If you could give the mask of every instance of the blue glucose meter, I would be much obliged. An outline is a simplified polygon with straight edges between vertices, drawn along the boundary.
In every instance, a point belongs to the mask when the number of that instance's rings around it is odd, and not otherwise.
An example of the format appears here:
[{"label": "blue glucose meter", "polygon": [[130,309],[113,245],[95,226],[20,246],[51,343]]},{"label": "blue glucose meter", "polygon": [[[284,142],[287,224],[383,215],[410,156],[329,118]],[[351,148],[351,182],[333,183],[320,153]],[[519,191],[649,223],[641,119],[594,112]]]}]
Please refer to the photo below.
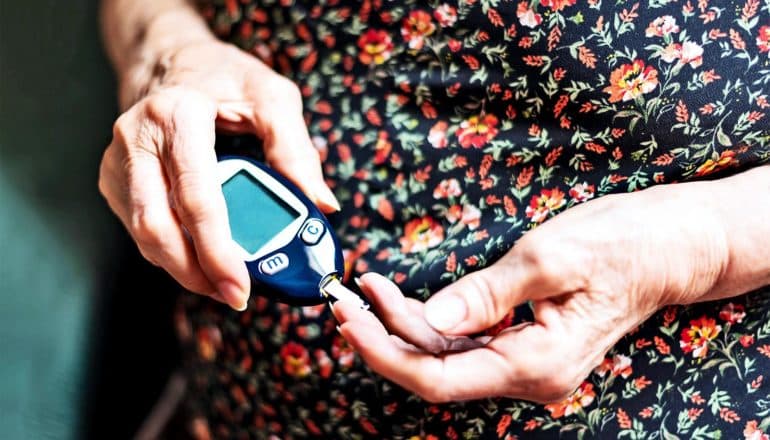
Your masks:
[{"label": "blue glucose meter", "polygon": [[326,218],[310,200],[292,183],[260,162],[241,156],[224,156],[218,163],[218,173],[227,207],[232,236],[243,252],[243,258],[251,277],[253,291],[293,305],[315,305],[329,301],[323,288],[329,284],[338,284],[344,272],[343,259],[340,245]]}]

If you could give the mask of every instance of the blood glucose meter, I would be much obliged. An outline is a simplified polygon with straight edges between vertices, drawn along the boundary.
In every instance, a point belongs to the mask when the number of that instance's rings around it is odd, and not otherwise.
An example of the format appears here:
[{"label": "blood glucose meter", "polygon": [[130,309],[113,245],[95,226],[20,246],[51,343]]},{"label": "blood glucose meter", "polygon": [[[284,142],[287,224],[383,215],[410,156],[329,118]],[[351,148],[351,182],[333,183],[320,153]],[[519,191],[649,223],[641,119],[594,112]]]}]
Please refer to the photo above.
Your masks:
[{"label": "blood glucose meter", "polygon": [[218,175],[226,203],[232,236],[243,252],[243,258],[252,280],[252,291],[292,305],[317,305],[344,294],[363,303],[359,297],[343,287],[339,281],[344,273],[343,259],[340,245],[327,219],[318,209],[296,186],[264,164],[243,156],[223,156],[218,163]]}]

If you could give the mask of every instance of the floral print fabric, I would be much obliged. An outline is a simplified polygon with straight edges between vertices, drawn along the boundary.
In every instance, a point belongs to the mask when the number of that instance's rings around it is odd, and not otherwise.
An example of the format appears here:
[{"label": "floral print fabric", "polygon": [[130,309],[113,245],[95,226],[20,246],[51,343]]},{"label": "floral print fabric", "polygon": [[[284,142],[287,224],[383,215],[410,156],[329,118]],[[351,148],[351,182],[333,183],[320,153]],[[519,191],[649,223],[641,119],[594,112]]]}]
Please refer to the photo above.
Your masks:
[{"label": "floral print fabric", "polygon": [[[210,0],[200,7],[216,34],[254,54],[296,82],[302,91],[309,130],[316,146],[327,155],[324,170],[344,209],[331,219],[344,246],[348,276],[374,270],[390,277],[409,295],[423,299],[441,287],[501,257],[523,233],[576,204],[611,193],[634,191],[654,185],[722,176],[770,161],[770,4],[756,0],[729,2],[703,0],[631,2],[600,0],[470,0],[439,2],[396,1]],[[770,289],[729,300],[663,310],[620,341],[573,395],[563,402],[544,406],[505,398],[443,405],[428,404],[368,370],[341,338],[326,307],[293,308],[253,296],[248,310],[238,315],[199,297],[187,296],[176,318],[181,338],[189,349],[191,431],[198,437],[276,438],[533,438],[768,438],[770,424]],[[497,330],[530,316],[523,306],[498,326]]]}]

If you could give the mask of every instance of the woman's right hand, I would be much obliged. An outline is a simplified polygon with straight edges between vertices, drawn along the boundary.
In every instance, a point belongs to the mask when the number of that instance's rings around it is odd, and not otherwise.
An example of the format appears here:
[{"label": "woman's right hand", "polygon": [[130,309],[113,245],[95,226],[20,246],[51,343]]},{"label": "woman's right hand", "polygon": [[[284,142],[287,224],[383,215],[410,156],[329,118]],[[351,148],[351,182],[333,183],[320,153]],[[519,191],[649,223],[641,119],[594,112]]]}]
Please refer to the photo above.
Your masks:
[{"label": "woman's right hand", "polygon": [[[191,291],[210,296],[238,310],[245,309],[250,289],[250,280],[238,247],[231,237],[225,203],[215,171],[216,159],[214,149],[215,129],[236,133],[253,133],[263,140],[266,159],[270,165],[295,183],[325,212],[338,209],[338,202],[323,180],[319,154],[312,144],[303,119],[301,97],[297,87],[252,56],[231,45],[210,39],[166,50],[151,67],[122,74],[120,95],[123,106],[129,108],[115,121],[112,141],[105,151],[100,169],[99,188],[111,208],[121,220],[148,261],[163,268],[181,284]],[[150,72],[143,79],[136,71]]]}]

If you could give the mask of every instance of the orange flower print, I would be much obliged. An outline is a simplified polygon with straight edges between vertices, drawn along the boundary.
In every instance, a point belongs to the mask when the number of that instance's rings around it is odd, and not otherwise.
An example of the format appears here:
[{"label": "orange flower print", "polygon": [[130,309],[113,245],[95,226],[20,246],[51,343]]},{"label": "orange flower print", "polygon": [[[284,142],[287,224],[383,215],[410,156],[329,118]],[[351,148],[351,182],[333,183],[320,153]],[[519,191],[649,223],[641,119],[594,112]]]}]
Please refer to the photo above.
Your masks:
[{"label": "orange flower print", "polygon": [[399,240],[402,253],[415,253],[424,251],[440,244],[444,238],[444,231],[442,226],[430,216],[423,216],[412,220],[405,225],[403,235]]},{"label": "orange flower print", "polygon": [[497,126],[499,122],[497,117],[492,114],[487,114],[483,116],[479,115],[475,115],[462,122],[460,126],[455,133],[462,148],[469,148],[472,146],[475,148],[481,148],[498,134]]},{"label": "orange flower print", "polygon": [[589,406],[593,401],[596,395],[592,383],[587,382],[583,382],[579,388],[571,394],[568,398],[563,401],[558,403],[545,405],[545,409],[549,411],[552,418],[556,419],[574,414],[582,410],[582,408]]},{"label": "orange flower print", "polygon": [[454,25],[457,20],[457,12],[456,8],[450,5],[446,4],[442,4],[436,8],[434,12],[434,17],[439,23],[440,27],[450,27]]},{"label": "orange flower print", "polygon": [[744,306],[741,304],[733,304],[731,301],[723,306],[719,314],[720,319],[728,323],[733,324],[742,322],[746,315]]},{"label": "orange flower print", "polygon": [[283,369],[285,373],[293,377],[301,378],[311,374],[310,357],[308,352],[305,347],[293,341],[289,341],[285,345],[281,347],[280,356],[283,362]]},{"label": "orange flower print", "polygon": [[535,28],[542,23],[542,16],[534,11],[529,5],[529,3],[525,1],[522,1],[518,3],[516,15],[521,25],[531,28]]},{"label": "orange flower print", "polygon": [[658,86],[657,71],[651,66],[645,66],[644,61],[636,59],[633,63],[625,64],[611,72],[610,79],[610,85],[602,91],[610,94],[609,102],[630,101],[654,90]]},{"label": "orange flower print", "polygon": [[359,60],[363,63],[369,65],[378,65],[382,64],[390,58],[394,46],[391,37],[386,31],[382,30],[369,29],[359,37],[358,41],[359,53]]},{"label": "orange flower print", "polygon": [[646,29],[645,32],[646,37],[663,37],[680,31],[680,29],[676,22],[675,18],[670,15],[666,15],[657,18],[650,23]]},{"label": "orange flower print", "polygon": [[375,146],[375,156],[372,162],[376,165],[379,165],[385,163],[390,155],[392,147],[391,143],[388,139],[388,135],[386,131],[381,131],[378,136]]},{"label": "orange flower print", "polygon": [[618,354],[613,356],[612,358],[605,358],[601,364],[593,370],[599,377],[604,377],[609,372],[612,377],[620,376],[627,379],[632,373],[633,370],[631,366],[632,362],[630,357]]},{"label": "orange flower print", "polygon": [[756,39],[756,43],[760,53],[767,53],[770,58],[770,25],[764,25],[759,28],[758,33]]},{"label": "orange flower print", "polygon": [[410,12],[408,17],[404,19],[401,31],[402,36],[407,43],[409,48],[413,50],[420,50],[424,46],[425,38],[435,32],[436,26],[432,21],[430,14],[424,11],[419,10]]},{"label": "orange flower print", "polygon": [[565,8],[576,4],[577,0],[541,0],[540,4],[545,7],[547,7],[555,11],[559,11]]},{"label": "orange flower print", "polygon": [[543,189],[540,194],[532,197],[529,205],[526,209],[526,216],[536,223],[542,223],[549,215],[562,207],[566,204],[565,195],[562,191],[557,188],[551,189]]},{"label": "orange flower print", "polygon": [[436,199],[440,199],[450,197],[456,197],[462,195],[462,190],[459,181],[454,178],[446,179],[441,181],[438,186],[434,189],[433,196]]},{"label": "orange flower print", "polygon": [[703,316],[700,319],[690,321],[690,327],[683,329],[681,333],[680,346],[685,353],[692,353],[694,358],[702,358],[706,356],[708,352],[708,346],[709,342],[717,337],[721,330],[721,326],[717,325],[714,319]]},{"label": "orange flower print", "polygon": [[595,193],[595,186],[586,182],[578,184],[569,189],[569,194],[576,202],[581,203],[586,201],[594,197]]},{"label": "orange flower print", "polygon": [[428,136],[428,141],[433,147],[438,149],[446,147],[448,143],[447,138],[447,132],[448,124],[443,121],[438,121],[430,130]]},{"label": "orange flower print", "polygon": [[695,174],[696,177],[702,177],[722,170],[731,166],[737,165],[738,163],[737,159],[735,159],[736,153],[730,150],[727,150],[722,152],[717,160],[709,159],[697,168]]}]

